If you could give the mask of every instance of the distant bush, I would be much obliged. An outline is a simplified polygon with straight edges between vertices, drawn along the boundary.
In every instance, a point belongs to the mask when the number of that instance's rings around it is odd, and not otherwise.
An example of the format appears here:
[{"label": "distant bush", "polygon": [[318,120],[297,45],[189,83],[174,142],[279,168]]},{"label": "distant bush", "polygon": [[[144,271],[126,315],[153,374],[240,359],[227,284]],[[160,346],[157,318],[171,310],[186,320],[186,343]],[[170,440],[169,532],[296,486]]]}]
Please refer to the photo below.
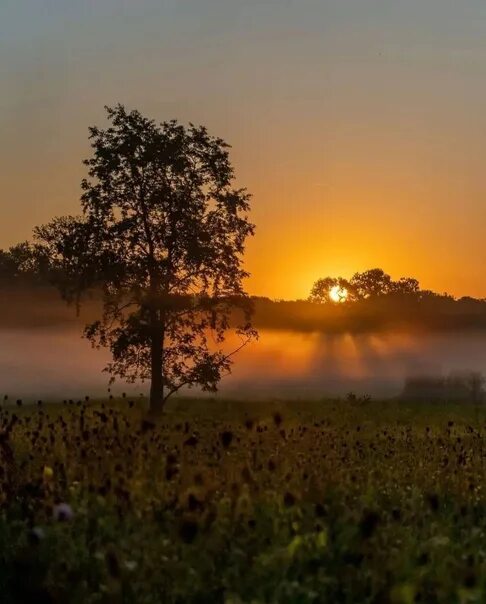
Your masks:
[{"label": "distant bush", "polygon": [[408,400],[441,401],[459,401],[479,403],[486,400],[486,394],[483,387],[485,382],[484,378],[480,373],[472,372],[452,373],[447,376],[420,376],[410,377],[406,379],[401,398]]}]

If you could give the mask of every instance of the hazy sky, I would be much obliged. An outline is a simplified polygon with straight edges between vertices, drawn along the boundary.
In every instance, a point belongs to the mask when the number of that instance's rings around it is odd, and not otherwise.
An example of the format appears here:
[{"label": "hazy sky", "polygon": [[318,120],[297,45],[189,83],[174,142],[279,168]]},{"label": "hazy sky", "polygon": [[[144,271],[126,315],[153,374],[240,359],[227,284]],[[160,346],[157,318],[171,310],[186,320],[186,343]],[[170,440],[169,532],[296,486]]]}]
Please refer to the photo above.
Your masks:
[{"label": "hazy sky", "polygon": [[87,125],[104,123],[103,105],[121,102],[160,121],[171,118],[203,124],[230,143],[239,183],[254,193],[252,217],[259,230],[248,248],[247,267],[254,274],[248,285],[250,292],[278,297],[305,297],[316,278],[330,274],[349,276],[357,270],[380,266],[396,277],[406,274],[417,276],[425,288],[486,297],[486,2],[482,0],[0,0],[0,248],[29,237],[33,226],[49,220],[53,215],[78,212],[82,158],[88,155]]}]

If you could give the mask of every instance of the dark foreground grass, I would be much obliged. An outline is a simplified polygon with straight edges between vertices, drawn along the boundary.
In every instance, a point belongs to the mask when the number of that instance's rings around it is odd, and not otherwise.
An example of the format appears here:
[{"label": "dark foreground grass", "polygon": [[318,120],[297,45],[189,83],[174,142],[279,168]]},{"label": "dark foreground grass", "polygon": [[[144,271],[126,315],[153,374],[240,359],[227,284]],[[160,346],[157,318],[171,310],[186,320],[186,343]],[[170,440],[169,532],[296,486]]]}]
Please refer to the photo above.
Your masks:
[{"label": "dark foreground grass", "polygon": [[45,603],[206,603],[324,602],[335,603],[469,603],[486,601],[485,409],[472,406],[342,402],[304,403],[230,403],[178,400],[156,424],[143,419],[143,411],[125,401],[112,401],[108,404],[81,403],[28,409],[14,408],[0,412],[0,602]]}]

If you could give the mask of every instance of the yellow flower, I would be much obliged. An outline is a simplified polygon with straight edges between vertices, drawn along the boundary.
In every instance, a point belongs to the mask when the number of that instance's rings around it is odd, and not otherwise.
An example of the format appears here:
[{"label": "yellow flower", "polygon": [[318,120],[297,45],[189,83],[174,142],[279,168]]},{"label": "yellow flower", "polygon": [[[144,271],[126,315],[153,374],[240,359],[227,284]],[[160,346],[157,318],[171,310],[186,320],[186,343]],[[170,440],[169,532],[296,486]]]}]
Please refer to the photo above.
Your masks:
[{"label": "yellow flower", "polygon": [[44,480],[49,481],[51,481],[52,480],[54,476],[54,472],[52,468],[51,467],[46,465],[43,470],[43,476]]}]

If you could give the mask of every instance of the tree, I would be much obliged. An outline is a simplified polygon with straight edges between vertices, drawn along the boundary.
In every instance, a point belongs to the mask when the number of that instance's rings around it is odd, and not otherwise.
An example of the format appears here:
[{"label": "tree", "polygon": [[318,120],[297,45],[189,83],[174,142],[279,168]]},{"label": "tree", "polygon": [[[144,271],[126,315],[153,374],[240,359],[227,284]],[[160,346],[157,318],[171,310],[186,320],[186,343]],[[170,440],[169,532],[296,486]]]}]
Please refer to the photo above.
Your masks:
[{"label": "tree", "polygon": [[328,303],[331,301],[330,297],[330,293],[333,287],[337,286],[337,279],[332,277],[326,277],[317,280],[312,287],[311,292],[309,297],[309,301],[315,303]]},{"label": "tree", "polygon": [[408,277],[402,277],[397,281],[393,281],[390,276],[381,269],[369,269],[361,273],[355,273],[351,280],[347,280],[341,277],[328,277],[317,280],[314,284],[309,297],[309,301],[319,303],[326,303],[334,301],[331,295],[331,291],[337,287],[342,291],[346,292],[345,300],[348,302],[353,302],[385,296],[392,294],[399,297],[404,296],[419,296],[421,292],[418,280]]},{"label": "tree", "polygon": [[390,276],[381,269],[375,268],[377,269],[371,269],[361,273],[356,273],[351,280],[351,284],[355,291],[359,299],[365,299],[371,297],[383,296],[391,292],[392,286],[392,281]]},{"label": "tree", "polygon": [[328,303],[335,303],[331,296],[332,290],[337,287],[341,291],[345,291],[346,295],[343,299],[343,301],[352,301],[354,298],[354,290],[349,281],[341,277],[333,278],[335,277],[326,277],[317,280],[314,284],[308,299],[310,302],[323,304]]},{"label": "tree", "polygon": [[39,268],[40,264],[33,248],[28,242],[22,242],[10,247],[7,251],[0,250],[0,281],[7,283],[17,282],[21,280],[30,281],[40,281],[41,277]]},{"label": "tree", "polygon": [[401,295],[417,295],[420,291],[420,285],[418,280],[414,278],[407,277],[403,277],[396,281],[391,281],[390,293]]},{"label": "tree", "polygon": [[[233,188],[234,172],[229,159],[228,146],[222,139],[210,136],[204,127],[184,127],[175,120],[158,124],[135,111],[127,112],[121,104],[113,108],[106,108],[109,125],[106,129],[90,127],[92,156],[84,162],[88,169],[88,177],[82,181],[82,216],[58,218],[34,231],[43,254],[49,257],[56,283],[65,299],[79,303],[83,295],[99,286],[103,293],[103,313],[101,319],[85,327],[85,334],[95,346],[107,346],[113,355],[106,369],[113,378],[120,377],[128,381],[151,379],[150,406],[152,411],[160,410],[168,398],[184,386],[200,385],[204,390],[215,391],[220,378],[230,370],[233,354],[257,335],[250,322],[251,305],[241,283],[248,273],[241,267],[246,238],[254,234],[254,226],[248,218],[250,196],[245,189]],[[238,315],[236,330],[242,343],[229,354],[222,350],[225,334]]]}]

